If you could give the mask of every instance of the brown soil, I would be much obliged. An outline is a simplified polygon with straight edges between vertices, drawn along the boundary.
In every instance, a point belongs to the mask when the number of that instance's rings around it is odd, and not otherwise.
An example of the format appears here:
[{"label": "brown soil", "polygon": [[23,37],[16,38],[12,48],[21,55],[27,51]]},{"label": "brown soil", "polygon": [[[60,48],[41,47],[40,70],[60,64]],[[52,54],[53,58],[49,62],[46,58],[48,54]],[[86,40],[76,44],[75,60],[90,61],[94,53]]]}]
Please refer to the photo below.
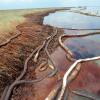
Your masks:
[{"label": "brown soil", "polygon": [[[27,19],[27,21],[22,24],[17,26],[16,28],[21,32],[21,35],[14,39],[9,43],[6,45],[1,47],[0,50],[0,72],[4,73],[0,76],[0,92],[2,95],[2,90],[3,92],[5,86],[11,84],[20,73],[23,68],[25,60],[29,55],[32,51],[33,50],[37,47],[42,44],[45,39],[52,34],[53,30],[53,27],[48,26],[44,25],[42,25],[43,19],[43,17],[47,15],[51,12],[55,12],[57,10],[51,10],[43,12],[33,14],[25,15],[25,16]],[[23,85],[19,86],[19,88],[13,91],[13,96],[14,100],[33,100],[35,98],[34,100],[42,100],[47,94],[45,94],[50,92],[46,90],[48,89],[44,89],[43,88],[47,83],[55,78],[56,77],[49,79],[48,78],[46,83],[44,80],[45,84],[43,83],[42,82],[40,83],[45,85],[43,86],[42,84],[41,90],[40,88],[40,84],[35,84],[38,86],[30,85]],[[50,69],[47,69],[47,70],[43,72],[39,72],[38,69],[38,67],[41,63],[43,58],[47,58],[47,57],[44,51],[42,50],[40,55],[38,63],[34,64],[33,59],[28,63],[28,67],[29,67],[26,75],[24,78],[24,79],[33,80],[43,76],[44,75],[50,71]],[[57,39],[61,33],[61,30],[58,30],[58,34],[57,35],[50,45],[51,48],[49,48],[50,52],[53,52],[58,45]],[[49,90],[51,89],[49,85],[46,86],[48,88],[48,87],[49,86]],[[34,89],[37,88],[37,90]],[[42,93],[44,94],[39,94]],[[36,97],[35,95],[36,93]]]}]

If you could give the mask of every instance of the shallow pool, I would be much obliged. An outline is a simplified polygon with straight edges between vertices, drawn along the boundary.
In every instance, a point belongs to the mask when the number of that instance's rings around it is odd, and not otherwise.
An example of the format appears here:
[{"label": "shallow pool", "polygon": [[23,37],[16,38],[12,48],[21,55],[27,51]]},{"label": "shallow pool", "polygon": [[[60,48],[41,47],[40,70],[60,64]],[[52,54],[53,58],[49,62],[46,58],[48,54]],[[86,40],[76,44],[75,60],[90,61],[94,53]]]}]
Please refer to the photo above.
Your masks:
[{"label": "shallow pool", "polygon": [[90,16],[88,16],[81,14],[67,11],[67,10],[63,11],[58,11],[54,13],[52,13],[45,17],[44,18],[43,24],[48,25],[49,25],[62,28],[68,28],[79,29],[77,28],[86,29],[100,29],[100,17]]}]

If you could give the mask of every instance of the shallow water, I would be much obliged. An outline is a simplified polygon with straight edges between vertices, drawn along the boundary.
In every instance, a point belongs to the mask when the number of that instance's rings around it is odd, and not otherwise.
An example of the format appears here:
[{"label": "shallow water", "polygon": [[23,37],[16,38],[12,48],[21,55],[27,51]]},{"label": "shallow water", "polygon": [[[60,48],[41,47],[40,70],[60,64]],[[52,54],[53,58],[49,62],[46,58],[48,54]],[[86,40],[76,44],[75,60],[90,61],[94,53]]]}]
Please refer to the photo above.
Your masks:
[{"label": "shallow water", "polygon": [[[49,15],[45,17],[44,18],[44,22],[42,23],[57,27],[64,28],[81,29],[100,29],[100,17],[90,16],[82,15],[84,14],[75,13],[67,11],[58,11],[54,13],[52,13]],[[65,44],[67,43],[68,48],[74,53],[74,57],[77,59],[82,58],[86,58],[91,57],[100,56],[100,35],[95,35],[91,36],[88,36],[79,38],[75,38],[67,39]],[[70,30],[64,29],[64,32],[67,34],[82,34],[100,31],[100,30],[87,30],[89,31],[83,30],[84,31]],[[99,13],[100,9],[99,8],[87,7],[85,10],[89,12],[93,12],[93,13],[98,11]],[[80,10],[82,10],[81,8]]]},{"label": "shallow water", "polygon": [[70,12],[66,10],[64,11],[58,11],[54,13],[49,14],[48,16],[44,17],[44,21],[43,24],[49,25],[61,28],[74,28],[72,29],[76,28],[79,29],[77,28],[86,29],[100,29],[100,17],[90,16],[83,15],[78,13]]}]

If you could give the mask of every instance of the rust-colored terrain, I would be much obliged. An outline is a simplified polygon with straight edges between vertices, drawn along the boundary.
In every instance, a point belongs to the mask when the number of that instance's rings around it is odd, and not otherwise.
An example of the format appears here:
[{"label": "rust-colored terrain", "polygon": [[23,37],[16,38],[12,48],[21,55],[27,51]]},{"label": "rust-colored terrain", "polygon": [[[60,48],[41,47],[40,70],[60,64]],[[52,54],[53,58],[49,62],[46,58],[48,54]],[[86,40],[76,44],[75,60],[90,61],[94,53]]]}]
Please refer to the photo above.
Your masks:
[{"label": "rust-colored terrain", "polygon": [[[74,62],[66,58],[70,58],[70,54],[66,56],[66,52],[63,50],[59,44],[58,40],[61,34],[62,35],[63,34],[63,30],[59,29],[56,28],[57,29],[57,33],[56,35],[55,32],[55,28],[47,25],[43,25],[43,18],[51,12],[55,12],[57,10],[49,10],[39,13],[29,14],[24,16],[27,18],[26,22],[25,22],[21,24],[16,27],[16,33],[17,35],[10,39],[8,43],[3,43],[0,47],[0,91],[1,97],[6,97],[5,87],[10,86],[16,80],[18,76],[22,74],[24,67],[27,66],[28,68],[26,69],[24,74],[17,82],[21,80],[27,80],[27,81],[31,80],[34,82],[32,83],[23,82],[23,84],[20,84],[16,86],[12,89],[11,93],[8,98],[3,100],[9,100],[7,99],[14,100],[44,100],[55,87],[58,84],[62,82],[63,77],[65,73],[73,63]],[[100,80],[99,82],[100,76],[100,72],[99,74],[100,69],[99,65],[95,62],[91,61],[90,62],[86,62],[81,64],[81,70],[76,79],[69,84],[70,91],[72,90],[76,90],[78,89],[83,90],[82,95],[84,91],[90,92],[89,96],[91,95],[96,97],[96,100],[99,100],[100,92]],[[36,55],[37,49],[36,48],[42,46],[45,40],[47,40],[48,46],[48,50],[50,54],[47,53],[45,47],[46,49],[46,46],[44,47],[40,50],[38,59],[35,63],[34,58]],[[70,92],[69,99],[67,100],[82,100],[85,98],[83,97],[76,97],[75,93]],[[55,71],[54,65],[58,70],[58,71],[54,73],[51,77],[48,75]],[[52,59],[54,66],[51,64],[50,59]],[[51,38],[51,42],[49,44],[48,42],[49,38]],[[50,100],[57,100],[54,98],[52,99],[47,99]],[[30,56],[33,51],[33,56],[31,57]],[[44,66],[40,65],[44,63]],[[83,98],[83,99],[76,99],[78,98]],[[36,80],[38,81],[36,83],[35,79]],[[85,99],[88,100],[92,100],[90,99]],[[54,37],[53,38],[54,33],[55,35]],[[35,53],[34,51],[35,49],[36,51]],[[67,94],[66,92],[65,97]],[[28,63],[27,60],[27,58],[28,59]]]},{"label": "rust-colored terrain", "polygon": [[[43,17],[47,15],[51,12],[53,12],[56,10],[49,10],[51,11],[47,11],[39,13],[25,15],[25,16],[27,19],[27,21],[21,24],[16,27],[16,34],[19,34],[16,38],[12,39],[8,42],[10,43],[3,43],[1,44],[0,57],[0,75],[1,73],[0,80],[0,89],[1,97],[5,86],[6,86],[12,83],[15,79],[20,74],[23,69],[24,65],[24,63],[26,59],[34,49],[40,45],[42,45],[43,41],[49,36],[53,33],[53,28],[49,26],[46,26],[42,25]],[[28,64],[28,69],[26,73],[25,79],[31,79],[33,80],[39,78],[37,77],[41,77],[46,73],[44,72],[39,72],[39,75],[36,75],[35,69],[38,69],[38,67],[41,63],[42,62],[41,59],[46,59],[47,57],[44,51],[41,51],[40,57],[39,58],[38,63],[34,63],[32,58]],[[32,87],[34,86],[29,85],[25,86],[25,90],[24,88],[24,85],[21,86],[22,89],[18,88],[19,89],[14,91],[13,90],[14,94],[18,95],[19,93],[23,93],[21,96],[14,96],[12,97],[16,99],[14,100],[20,100],[28,98],[30,100],[32,99],[30,98],[35,98],[34,95],[34,91],[35,91]],[[58,45],[59,44],[54,41],[57,41],[57,37],[61,34],[59,29],[59,31],[57,35],[50,45],[53,47],[51,48],[49,47],[51,53]],[[36,99],[43,98],[46,94],[41,95],[40,92],[41,90],[43,93],[42,89],[40,90],[38,86],[37,86],[39,93],[37,91],[36,95]],[[45,94],[47,90],[45,88],[44,90]],[[26,95],[25,91],[28,93],[27,95]],[[47,81],[45,84],[48,83]],[[30,93],[27,92],[30,91]],[[25,95],[24,97],[22,96]],[[48,92],[49,94],[49,91]]]}]

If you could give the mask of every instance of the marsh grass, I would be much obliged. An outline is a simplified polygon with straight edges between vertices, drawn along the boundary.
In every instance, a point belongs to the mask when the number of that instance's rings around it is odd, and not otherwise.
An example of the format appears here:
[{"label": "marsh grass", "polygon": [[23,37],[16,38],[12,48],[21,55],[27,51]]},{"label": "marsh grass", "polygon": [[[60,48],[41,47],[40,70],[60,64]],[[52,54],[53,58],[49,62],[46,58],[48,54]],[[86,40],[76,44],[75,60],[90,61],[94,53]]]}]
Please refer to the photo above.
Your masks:
[{"label": "marsh grass", "polygon": [[31,13],[40,12],[38,11],[42,11],[45,9],[27,9],[25,10],[3,10],[5,11],[1,10],[0,13],[0,31],[8,32],[9,31],[13,31],[13,30],[17,24],[18,25],[19,23],[23,23],[21,22],[25,21],[25,19],[23,15]]},{"label": "marsh grass", "polygon": [[0,10],[0,43],[8,38],[12,35],[11,33],[15,31],[17,25],[24,22],[25,20],[25,19],[24,15],[27,14],[38,12],[40,12],[48,9],[22,9],[20,10]]}]

